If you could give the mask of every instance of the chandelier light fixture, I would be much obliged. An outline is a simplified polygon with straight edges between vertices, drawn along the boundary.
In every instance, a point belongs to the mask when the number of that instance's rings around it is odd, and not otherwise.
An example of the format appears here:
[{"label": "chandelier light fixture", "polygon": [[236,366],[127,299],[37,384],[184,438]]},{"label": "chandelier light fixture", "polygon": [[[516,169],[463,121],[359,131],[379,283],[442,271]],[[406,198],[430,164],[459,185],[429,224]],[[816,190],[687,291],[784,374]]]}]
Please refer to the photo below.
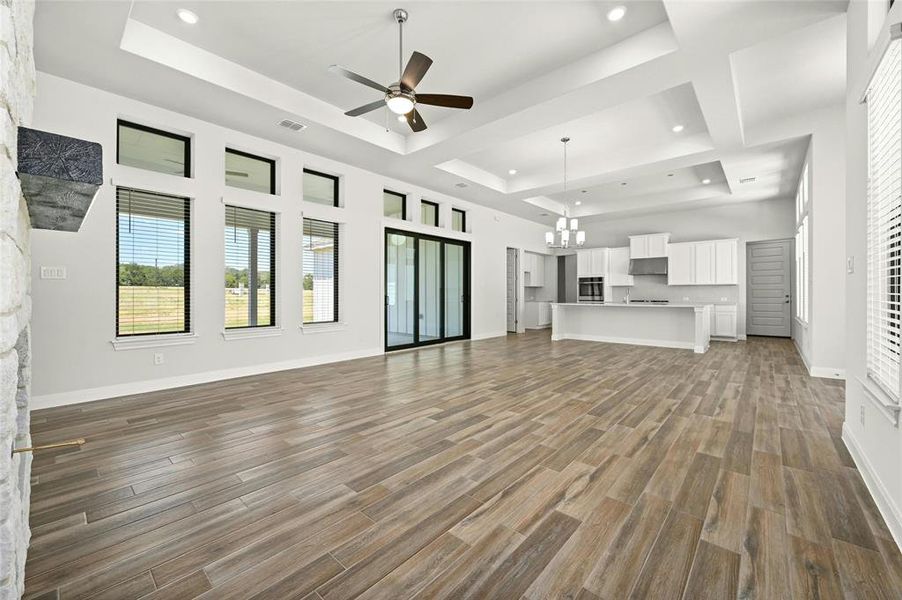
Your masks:
[{"label": "chandelier light fixture", "polygon": [[[570,247],[572,242],[577,247],[583,246],[586,239],[585,231],[579,230],[577,218],[568,218],[568,210],[565,205],[564,214],[556,221],[555,231],[547,231],[545,234],[546,245],[550,248],[560,248],[565,249]],[[570,140],[570,137],[564,137],[560,140],[563,144],[564,166],[564,195],[567,191],[567,145]]]}]

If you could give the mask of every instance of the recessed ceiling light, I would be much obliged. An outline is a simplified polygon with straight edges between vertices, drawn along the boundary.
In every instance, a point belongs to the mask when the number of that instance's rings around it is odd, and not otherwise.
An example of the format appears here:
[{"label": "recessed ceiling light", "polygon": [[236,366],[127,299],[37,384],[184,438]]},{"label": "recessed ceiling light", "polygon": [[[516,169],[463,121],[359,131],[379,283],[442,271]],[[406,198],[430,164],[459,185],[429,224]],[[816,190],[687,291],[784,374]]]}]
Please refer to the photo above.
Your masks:
[{"label": "recessed ceiling light", "polygon": [[711,183],[711,180],[707,178],[706,178],[701,181],[702,184],[706,185]]},{"label": "recessed ceiling light", "polygon": [[191,25],[196,24],[199,20],[198,15],[192,11],[187,9],[181,8],[177,10],[177,16],[184,22]]},{"label": "recessed ceiling light", "polygon": [[516,175],[518,171],[515,169],[509,169],[508,172],[509,175]]},{"label": "recessed ceiling light", "polygon": [[577,206],[581,205],[583,203],[580,201],[576,201],[575,204]]},{"label": "recessed ceiling light", "polygon": [[673,126],[672,131],[675,133],[679,133],[683,131],[684,130],[684,126],[680,124],[676,124],[678,125]]},{"label": "recessed ceiling light", "polygon": [[626,12],[626,7],[622,6],[616,6],[610,10],[607,14],[607,19],[612,22],[616,22],[620,20],[625,16]]}]

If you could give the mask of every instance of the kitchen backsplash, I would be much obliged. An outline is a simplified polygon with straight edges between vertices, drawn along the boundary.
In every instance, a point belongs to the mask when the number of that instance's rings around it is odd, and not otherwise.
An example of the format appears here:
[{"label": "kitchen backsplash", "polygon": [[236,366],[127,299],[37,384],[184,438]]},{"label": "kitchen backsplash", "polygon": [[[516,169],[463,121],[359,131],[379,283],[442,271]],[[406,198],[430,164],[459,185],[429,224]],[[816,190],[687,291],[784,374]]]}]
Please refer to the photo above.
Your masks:
[{"label": "kitchen backsplash", "polygon": [[613,287],[612,301],[621,303],[628,292],[631,300],[642,299],[662,299],[674,302],[684,302],[687,297],[689,302],[697,302],[721,304],[738,304],[739,286],[735,285],[729,285],[713,286],[709,285],[699,286],[667,286],[667,276],[655,275],[634,276],[634,285],[630,287]]}]

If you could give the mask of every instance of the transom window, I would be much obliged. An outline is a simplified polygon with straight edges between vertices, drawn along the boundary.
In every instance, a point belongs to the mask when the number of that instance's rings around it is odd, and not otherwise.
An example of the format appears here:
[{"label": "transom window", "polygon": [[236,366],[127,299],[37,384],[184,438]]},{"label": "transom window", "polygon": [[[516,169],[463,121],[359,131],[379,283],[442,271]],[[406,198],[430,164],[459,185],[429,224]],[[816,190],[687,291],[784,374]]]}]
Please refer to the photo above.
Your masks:
[{"label": "transom window", "polygon": [[190,138],[185,136],[122,120],[117,120],[117,163],[123,165],[184,177],[190,177],[191,157]]},{"label": "transom window", "polygon": [[437,227],[439,223],[439,207],[438,203],[425,200],[421,200],[421,223],[423,224]]},{"label": "transom window", "polygon": [[400,193],[384,190],[383,195],[384,211],[383,213],[385,217],[395,218],[403,220],[406,220],[406,196]]},{"label": "transom window", "polygon": [[276,194],[276,161],[271,159],[232,149],[226,148],[225,153],[225,182],[227,186],[245,189],[268,194]]},{"label": "transom window", "polygon": [[335,207],[339,207],[339,177],[322,173],[308,169],[303,169],[303,197],[304,201]]},{"label": "transom window", "polygon": [[452,231],[462,232],[466,232],[466,212],[460,209],[452,208]]}]

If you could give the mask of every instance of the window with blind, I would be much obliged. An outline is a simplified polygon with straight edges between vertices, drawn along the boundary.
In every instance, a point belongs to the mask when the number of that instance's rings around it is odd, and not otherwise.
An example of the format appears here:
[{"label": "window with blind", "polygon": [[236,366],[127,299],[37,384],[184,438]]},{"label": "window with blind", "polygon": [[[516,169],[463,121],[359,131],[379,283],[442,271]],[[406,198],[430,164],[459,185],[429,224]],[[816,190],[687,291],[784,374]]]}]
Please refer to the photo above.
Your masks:
[{"label": "window with blind", "polygon": [[116,200],[117,214],[116,232],[117,242],[117,310],[116,337],[190,332],[190,199],[125,188],[117,188]]},{"label": "window with blind", "polygon": [[336,207],[339,207],[339,177],[322,173],[308,169],[303,169],[303,197],[304,201]]},{"label": "window with blind", "polygon": [[338,271],[339,261],[339,227],[337,223],[305,218],[303,222],[302,262],[303,294],[303,322],[307,324],[333,322],[338,321],[339,315],[338,305],[339,301]]},{"label": "window with blind", "polygon": [[384,190],[383,197],[384,211],[383,216],[397,219],[406,220],[406,196],[400,193]]},{"label": "window with blind", "polygon": [[233,206],[226,206],[224,238],[225,246],[225,329],[274,326],[276,320],[276,270],[275,213]]},{"label": "window with blind", "polygon": [[452,208],[452,230],[459,232],[466,232],[466,212],[460,209]]},{"label": "window with blind", "polygon": [[896,39],[891,42],[874,75],[866,94],[868,121],[867,264],[867,376],[894,399],[899,402],[900,378],[900,287],[902,283],[902,264],[900,260],[900,236],[902,225],[902,41]]}]

